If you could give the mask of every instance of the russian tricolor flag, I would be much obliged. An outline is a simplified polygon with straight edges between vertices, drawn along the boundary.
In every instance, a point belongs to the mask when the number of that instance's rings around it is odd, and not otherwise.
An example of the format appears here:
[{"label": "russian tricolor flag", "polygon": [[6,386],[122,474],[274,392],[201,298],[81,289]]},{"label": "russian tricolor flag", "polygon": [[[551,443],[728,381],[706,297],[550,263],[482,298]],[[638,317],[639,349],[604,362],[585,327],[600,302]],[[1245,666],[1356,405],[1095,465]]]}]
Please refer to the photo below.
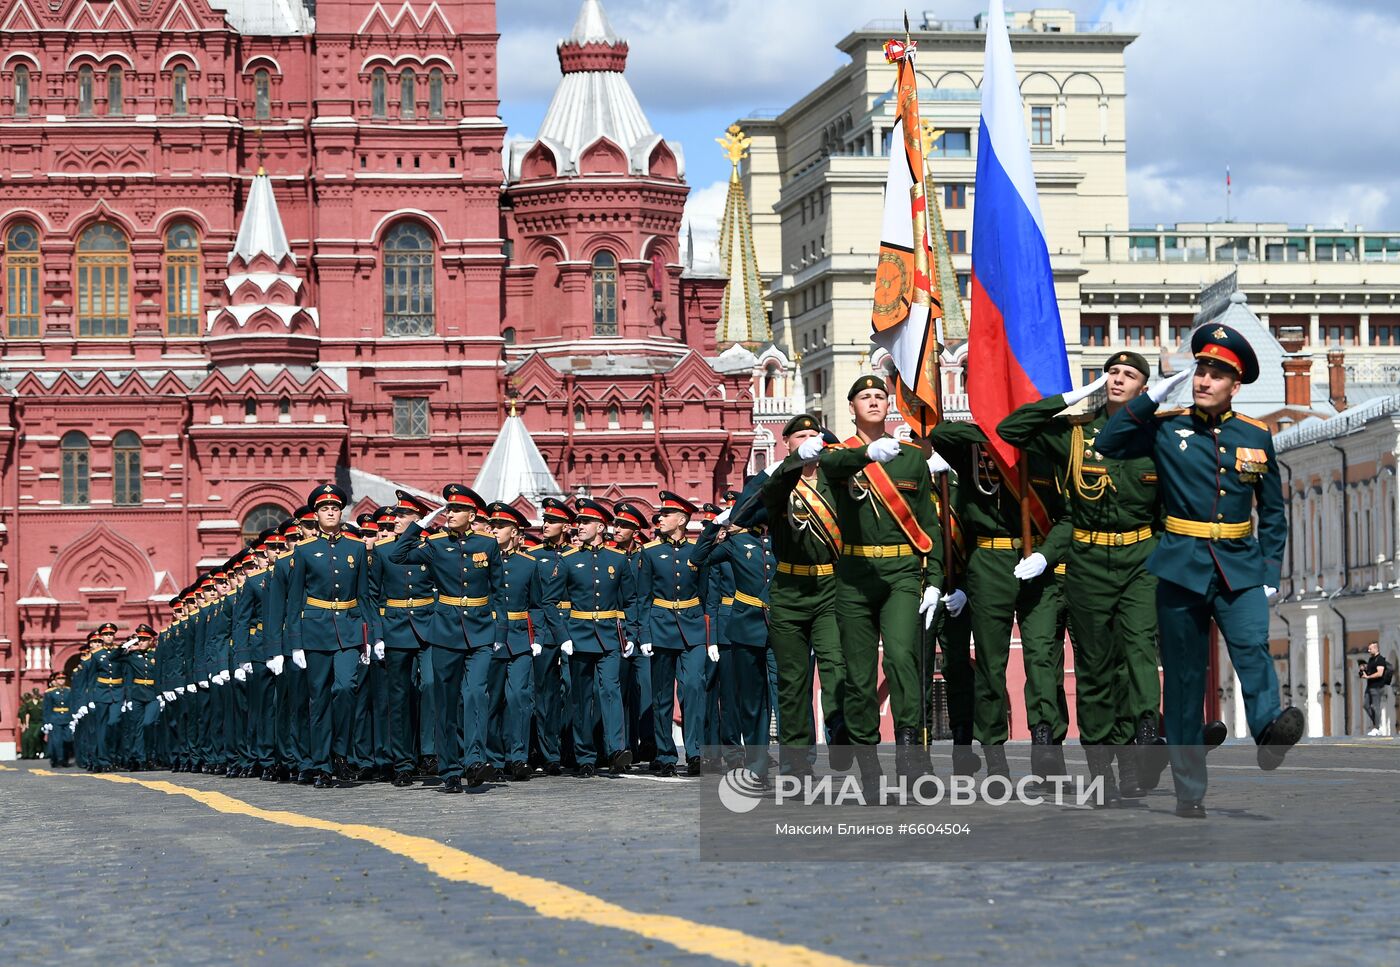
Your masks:
[{"label": "russian tricolor flag", "polygon": [[1032,167],[1024,111],[1013,61],[1002,0],[993,0],[987,31],[976,169],[972,261],[972,313],[969,329],[967,388],[972,416],[988,436],[1001,462],[1010,467],[1019,454],[994,433],[999,422],[1019,405],[1071,389],[1066,351],[1043,222]]}]

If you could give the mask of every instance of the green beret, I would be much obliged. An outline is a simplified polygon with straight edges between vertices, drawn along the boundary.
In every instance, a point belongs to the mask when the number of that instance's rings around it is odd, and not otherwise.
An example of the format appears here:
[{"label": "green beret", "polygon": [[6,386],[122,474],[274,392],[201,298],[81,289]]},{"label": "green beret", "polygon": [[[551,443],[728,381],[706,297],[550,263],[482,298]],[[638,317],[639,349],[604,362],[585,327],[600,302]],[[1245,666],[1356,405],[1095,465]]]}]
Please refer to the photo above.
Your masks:
[{"label": "green beret", "polygon": [[1196,359],[1234,370],[1245,384],[1254,383],[1259,375],[1259,365],[1253,349],[1243,335],[1231,327],[1210,323],[1197,329],[1192,335],[1191,350]]},{"label": "green beret", "polygon": [[1141,354],[1130,351],[1121,351],[1115,353],[1107,359],[1103,367],[1105,372],[1114,365],[1126,365],[1138,370],[1147,378],[1151,377],[1151,370],[1147,361]]},{"label": "green beret", "polygon": [[888,389],[884,378],[874,375],[864,375],[856,380],[848,393],[848,401],[853,400],[856,395],[865,390],[872,389],[877,389],[884,393],[888,394]]},{"label": "green beret", "polygon": [[782,436],[787,437],[797,432],[808,430],[820,430],[820,423],[811,414],[800,414],[789,421],[782,430]]}]

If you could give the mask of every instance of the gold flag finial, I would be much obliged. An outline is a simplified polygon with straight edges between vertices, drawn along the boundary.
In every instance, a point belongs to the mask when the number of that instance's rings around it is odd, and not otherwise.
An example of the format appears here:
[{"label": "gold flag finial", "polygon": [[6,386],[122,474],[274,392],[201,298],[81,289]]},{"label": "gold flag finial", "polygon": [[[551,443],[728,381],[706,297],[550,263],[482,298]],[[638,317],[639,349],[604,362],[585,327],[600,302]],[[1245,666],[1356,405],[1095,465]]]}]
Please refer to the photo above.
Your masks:
[{"label": "gold flag finial", "polygon": [[744,134],[738,124],[730,124],[725,137],[716,139],[736,170],[740,162],[747,156],[752,138]]}]

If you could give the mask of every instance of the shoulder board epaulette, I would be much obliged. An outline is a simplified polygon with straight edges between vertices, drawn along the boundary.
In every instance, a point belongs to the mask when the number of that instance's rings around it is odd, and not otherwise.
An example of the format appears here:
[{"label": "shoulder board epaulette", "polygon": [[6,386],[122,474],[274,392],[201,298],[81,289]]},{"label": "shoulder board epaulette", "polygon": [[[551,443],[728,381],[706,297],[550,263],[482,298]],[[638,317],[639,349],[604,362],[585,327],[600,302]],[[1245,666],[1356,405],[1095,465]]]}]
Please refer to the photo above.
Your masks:
[{"label": "shoulder board epaulette", "polygon": [[339,538],[343,539],[363,543],[364,541],[363,537],[356,535],[342,533]]},{"label": "shoulder board epaulette", "polygon": [[1269,428],[1267,424],[1255,418],[1236,412],[1235,417],[1243,422],[1268,432]]},{"label": "shoulder board epaulette", "polygon": [[666,543],[660,539],[655,539],[650,541],[643,545],[644,548],[651,548]]},{"label": "shoulder board epaulette", "polygon": [[1187,408],[1181,407],[1164,410],[1160,410],[1156,411],[1155,416],[1160,419],[1173,417],[1187,414],[1189,412]]},{"label": "shoulder board epaulette", "polygon": [[431,540],[445,538],[448,534],[444,531],[434,533],[426,534],[424,539]]},{"label": "shoulder board epaulette", "polygon": [[1094,414],[1090,413],[1080,413],[1071,415],[1067,417],[1067,422],[1071,425],[1087,425],[1093,422],[1094,418]]},{"label": "shoulder board epaulette", "polygon": [[909,440],[900,440],[901,445],[907,447],[921,451],[921,446]]},{"label": "shoulder board epaulette", "polygon": [[374,544],[376,547],[383,544],[394,542],[398,535],[387,535],[379,538]]},{"label": "shoulder board epaulette", "polygon": [[568,550],[563,552],[560,556],[563,557],[567,557],[572,555],[578,553],[579,548],[571,548]]},{"label": "shoulder board epaulette", "polygon": [[527,560],[534,561],[538,559],[528,553],[521,551],[517,551],[516,553]]},{"label": "shoulder board epaulette", "polygon": [[313,536],[298,541],[294,546],[295,547],[307,545],[319,539],[319,536]]},{"label": "shoulder board epaulette", "polygon": [[270,569],[265,567],[248,573],[247,577],[251,578],[265,573]]}]

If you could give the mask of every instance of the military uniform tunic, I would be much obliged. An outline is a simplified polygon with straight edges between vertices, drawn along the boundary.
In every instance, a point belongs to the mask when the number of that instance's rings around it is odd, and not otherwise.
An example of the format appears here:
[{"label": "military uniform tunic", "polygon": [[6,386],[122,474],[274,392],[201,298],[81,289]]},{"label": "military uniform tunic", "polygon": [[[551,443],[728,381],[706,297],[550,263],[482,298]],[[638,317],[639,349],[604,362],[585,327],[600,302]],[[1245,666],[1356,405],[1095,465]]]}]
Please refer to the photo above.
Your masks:
[{"label": "military uniform tunic", "polygon": [[694,543],[683,537],[679,540],[657,539],[642,548],[638,587],[642,642],[652,644],[652,689],[657,763],[675,764],[677,753],[672,729],[676,692],[679,687],[684,742],[687,759],[701,759],[707,736],[709,661],[706,651],[709,641],[702,601],[703,590],[700,572],[693,560]]}]

